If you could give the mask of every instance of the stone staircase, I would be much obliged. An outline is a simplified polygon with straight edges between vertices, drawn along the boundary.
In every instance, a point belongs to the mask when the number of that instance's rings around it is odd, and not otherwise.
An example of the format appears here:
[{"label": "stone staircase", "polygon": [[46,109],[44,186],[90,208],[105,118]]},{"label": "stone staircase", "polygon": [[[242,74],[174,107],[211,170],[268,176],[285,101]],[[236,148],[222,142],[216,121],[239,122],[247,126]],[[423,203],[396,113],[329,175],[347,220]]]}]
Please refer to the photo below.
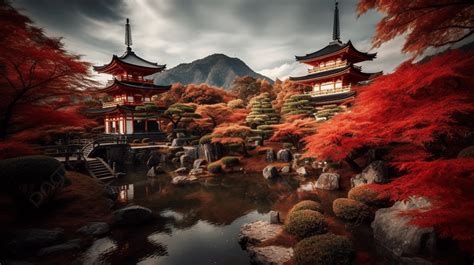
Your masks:
[{"label": "stone staircase", "polygon": [[103,159],[96,157],[97,158],[92,158],[87,160],[86,163],[86,168],[90,175],[102,181],[107,181],[113,179],[115,179],[117,176],[114,171]]}]

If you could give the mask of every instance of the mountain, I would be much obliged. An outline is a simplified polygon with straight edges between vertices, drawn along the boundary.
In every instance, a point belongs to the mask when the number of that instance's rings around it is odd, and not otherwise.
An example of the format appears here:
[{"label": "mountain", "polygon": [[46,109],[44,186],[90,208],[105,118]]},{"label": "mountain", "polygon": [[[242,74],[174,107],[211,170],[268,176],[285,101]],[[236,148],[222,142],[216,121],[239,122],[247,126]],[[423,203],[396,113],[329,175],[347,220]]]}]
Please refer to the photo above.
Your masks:
[{"label": "mountain", "polygon": [[265,79],[272,83],[274,82],[269,78],[255,72],[241,60],[237,58],[232,58],[222,54],[214,54],[190,63],[181,64],[164,72],[155,74],[154,79],[155,84],[170,84],[178,82],[184,84],[200,84],[204,83],[216,87],[222,87],[225,89],[230,89],[235,78],[242,76],[251,76],[260,79]]}]

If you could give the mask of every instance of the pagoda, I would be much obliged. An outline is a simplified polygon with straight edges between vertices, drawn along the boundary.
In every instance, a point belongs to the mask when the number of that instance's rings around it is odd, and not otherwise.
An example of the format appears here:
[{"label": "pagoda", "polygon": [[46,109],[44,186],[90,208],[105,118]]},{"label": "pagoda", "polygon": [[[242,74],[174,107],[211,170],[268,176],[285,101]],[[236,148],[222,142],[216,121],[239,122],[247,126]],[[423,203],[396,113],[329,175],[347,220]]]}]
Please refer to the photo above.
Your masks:
[{"label": "pagoda", "polygon": [[336,1],[335,6],[333,32],[333,40],[325,47],[317,51],[301,56],[295,56],[297,61],[311,66],[307,75],[296,77],[290,77],[289,81],[311,87],[311,91],[305,91],[312,96],[312,100],[315,105],[341,104],[354,97],[355,93],[351,88],[360,82],[368,80],[380,73],[363,73],[360,67],[353,64],[374,59],[377,53],[365,53],[357,50],[352,44],[350,40],[346,43],[341,43],[340,36],[339,17],[338,2]]},{"label": "pagoda", "polygon": [[146,79],[144,77],[163,71],[167,65],[161,65],[146,60],[140,57],[133,52],[131,47],[132,43],[131,30],[128,17],[125,28],[125,36],[126,52],[121,56],[113,55],[112,60],[108,64],[101,66],[94,66],[94,70],[100,73],[111,74],[113,77],[101,91],[107,94],[111,100],[102,103],[102,109],[92,110],[89,113],[102,116],[104,120],[105,134],[131,135],[148,134],[160,132],[160,124],[158,120],[147,115],[145,106],[148,104],[154,106],[152,102],[152,96],[168,91],[171,86],[163,86],[155,85],[152,79]]}]

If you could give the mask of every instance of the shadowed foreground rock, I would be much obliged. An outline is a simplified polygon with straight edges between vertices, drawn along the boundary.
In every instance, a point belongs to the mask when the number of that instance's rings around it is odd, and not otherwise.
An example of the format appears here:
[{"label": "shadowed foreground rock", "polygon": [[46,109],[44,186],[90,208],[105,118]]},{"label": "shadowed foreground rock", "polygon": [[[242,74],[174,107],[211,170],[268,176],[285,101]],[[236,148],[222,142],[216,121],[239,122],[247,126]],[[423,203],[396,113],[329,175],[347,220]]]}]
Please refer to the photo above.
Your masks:
[{"label": "shadowed foreground rock", "polygon": [[141,206],[135,205],[131,206],[128,206],[118,210],[114,212],[114,215],[116,224],[123,225],[135,225],[142,224],[151,220],[152,218],[152,211],[149,209]]}]

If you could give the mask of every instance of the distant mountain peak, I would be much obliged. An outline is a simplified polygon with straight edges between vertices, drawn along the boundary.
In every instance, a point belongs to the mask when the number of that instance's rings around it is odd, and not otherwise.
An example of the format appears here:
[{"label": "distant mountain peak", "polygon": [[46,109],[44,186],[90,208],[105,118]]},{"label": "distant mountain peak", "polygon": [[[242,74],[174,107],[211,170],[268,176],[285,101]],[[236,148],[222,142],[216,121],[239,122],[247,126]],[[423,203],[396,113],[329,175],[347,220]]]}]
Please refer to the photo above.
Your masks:
[{"label": "distant mountain peak", "polygon": [[207,84],[211,86],[220,87],[226,89],[230,89],[235,78],[243,76],[251,76],[258,79],[266,79],[273,84],[273,80],[254,71],[239,58],[231,57],[221,53],[216,53],[194,61],[190,63],[182,63],[175,67],[163,72],[154,75],[154,82],[157,84],[170,84],[174,83],[191,84]]}]

